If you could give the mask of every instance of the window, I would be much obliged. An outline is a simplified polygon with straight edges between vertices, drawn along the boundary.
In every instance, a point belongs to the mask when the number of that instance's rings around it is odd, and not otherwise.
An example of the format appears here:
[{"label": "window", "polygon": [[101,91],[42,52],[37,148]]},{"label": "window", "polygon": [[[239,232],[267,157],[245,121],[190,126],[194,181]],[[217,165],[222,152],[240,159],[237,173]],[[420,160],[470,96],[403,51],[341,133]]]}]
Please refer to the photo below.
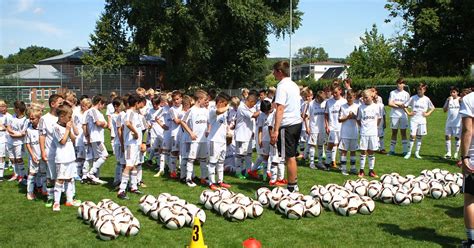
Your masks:
[{"label": "window", "polygon": [[49,90],[45,90],[43,91],[44,93],[44,99],[48,99],[50,95],[50,94]]},{"label": "window", "polygon": [[43,99],[42,95],[42,91],[40,90],[36,90],[36,96],[37,100]]},{"label": "window", "polygon": [[74,69],[74,76],[76,77],[80,77],[82,72],[82,67],[80,66],[75,66]]}]

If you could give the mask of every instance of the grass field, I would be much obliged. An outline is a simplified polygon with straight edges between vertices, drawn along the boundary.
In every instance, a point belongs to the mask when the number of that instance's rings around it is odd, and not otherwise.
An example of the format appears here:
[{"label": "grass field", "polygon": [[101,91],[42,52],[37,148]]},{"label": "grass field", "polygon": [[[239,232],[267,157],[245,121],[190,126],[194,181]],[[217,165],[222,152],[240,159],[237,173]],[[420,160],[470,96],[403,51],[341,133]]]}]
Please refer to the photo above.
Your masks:
[{"label": "grass field", "polygon": [[[426,198],[419,204],[414,204],[404,207],[376,202],[375,212],[370,216],[357,215],[350,217],[339,216],[332,212],[324,211],[318,218],[304,218],[296,221],[283,218],[274,211],[266,209],[260,219],[248,219],[240,223],[229,222],[219,215],[206,210],[207,220],[203,227],[204,243],[210,247],[241,247],[241,242],[250,237],[254,237],[262,242],[263,247],[359,247],[363,246],[376,247],[457,247],[465,237],[462,208],[463,204],[462,194],[456,197],[437,200]],[[62,206],[61,212],[55,213],[50,209],[44,207],[43,201],[27,201],[25,196],[26,188],[11,182],[0,182],[0,247],[7,247],[123,247],[143,247],[147,246],[166,247],[182,247],[190,242],[191,228],[187,227],[179,230],[169,230],[138,211],[138,196],[130,195],[131,199],[127,201],[118,200],[109,186],[82,185],[77,183],[78,199],[97,202],[102,199],[109,198],[130,208],[141,223],[141,230],[138,236],[128,238],[121,236],[116,240],[106,242],[99,240],[93,230],[76,217],[76,209]],[[421,170],[437,168],[446,169],[452,172],[460,172],[453,161],[441,159],[444,153],[444,129],[445,115],[441,109],[437,109],[428,120],[428,134],[425,138],[421,150],[423,160],[410,159],[406,160],[399,156],[376,155],[376,170],[379,175],[386,173],[397,172],[402,175],[411,174],[418,175]],[[163,192],[171,193],[192,203],[198,204],[199,196],[204,187],[189,188],[181,183],[165,178],[153,178],[154,171],[146,170],[144,174],[144,180],[148,187],[143,189],[144,193],[156,195]],[[356,176],[343,176],[339,173],[311,170],[306,166],[300,166],[298,179],[301,192],[307,194],[313,184],[342,183],[348,179],[356,179]],[[232,190],[253,197],[256,189],[262,186],[261,182],[246,180],[239,180],[228,175],[225,179],[233,185]],[[109,181],[113,180],[115,158],[111,157],[102,168],[101,177]],[[385,139],[387,149],[389,144],[388,128]],[[397,151],[402,150],[399,143]],[[6,172],[7,179],[11,172]]]}]

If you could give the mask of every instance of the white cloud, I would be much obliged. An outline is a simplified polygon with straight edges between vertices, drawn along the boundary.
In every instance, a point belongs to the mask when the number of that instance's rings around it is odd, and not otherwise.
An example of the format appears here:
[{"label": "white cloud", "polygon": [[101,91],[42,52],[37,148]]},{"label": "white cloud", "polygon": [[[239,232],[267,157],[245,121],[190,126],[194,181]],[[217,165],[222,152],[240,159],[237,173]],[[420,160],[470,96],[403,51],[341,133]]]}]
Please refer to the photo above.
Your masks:
[{"label": "white cloud", "polygon": [[48,35],[53,35],[57,37],[63,36],[64,32],[64,31],[58,28],[51,24],[45,22],[37,21],[32,21],[17,19],[3,19],[0,25],[4,27],[2,28],[11,27],[15,27],[18,31],[22,32],[19,30],[28,31],[38,31],[43,34]]},{"label": "white cloud", "polygon": [[33,12],[33,13],[38,14],[42,14],[44,11],[42,8],[38,7],[34,9]]},{"label": "white cloud", "polygon": [[31,8],[34,3],[34,0],[20,0],[18,1],[17,10],[18,12],[22,12],[26,11]]}]

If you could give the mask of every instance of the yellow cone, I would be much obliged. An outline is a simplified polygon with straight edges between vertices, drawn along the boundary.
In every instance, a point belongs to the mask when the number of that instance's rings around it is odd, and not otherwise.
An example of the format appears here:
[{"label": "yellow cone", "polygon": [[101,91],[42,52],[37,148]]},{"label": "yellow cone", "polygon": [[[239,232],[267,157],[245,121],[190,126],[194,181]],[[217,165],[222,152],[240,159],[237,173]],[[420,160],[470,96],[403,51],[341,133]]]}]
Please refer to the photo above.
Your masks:
[{"label": "yellow cone", "polygon": [[207,247],[204,243],[204,239],[201,227],[201,223],[199,218],[196,216],[194,219],[194,224],[193,224],[191,241],[189,246],[186,247],[190,248],[207,248]]}]

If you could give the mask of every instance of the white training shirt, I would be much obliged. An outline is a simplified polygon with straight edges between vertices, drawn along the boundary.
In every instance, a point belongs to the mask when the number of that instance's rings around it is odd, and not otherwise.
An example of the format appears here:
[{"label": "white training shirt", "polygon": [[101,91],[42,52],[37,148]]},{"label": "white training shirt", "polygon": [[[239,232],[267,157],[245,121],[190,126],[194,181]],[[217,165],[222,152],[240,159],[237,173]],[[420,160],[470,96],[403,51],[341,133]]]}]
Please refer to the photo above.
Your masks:
[{"label": "white training shirt", "polygon": [[229,127],[235,128],[235,123],[236,125],[235,120],[236,122],[237,110],[239,109],[234,109],[232,106],[230,109],[229,107],[228,114],[227,122]]},{"label": "white training shirt", "polygon": [[[41,152],[39,144],[39,136],[40,134],[38,129],[33,127],[32,125],[28,125],[30,126],[28,127],[25,139],[25,144],[29,144],[33,153],[39,161],[40,159],[41,161]],[[30,156],[31,158],[31,153]]]},{"label": "white training shirt", "polygon": [[339,112],[342,106],[343,105],[347,103],[347,99],[340,97],[339,101],[334,98],[327,100],[326,104],[325,113],[328,114],[328,122],[329,130],[332,131],[340,131],[341,125],[338,120],[339,114]]},{"label": "white training shirt", "polygon": [[174,120],[177,119],[181,120],[183,118],[184,114],[183,110],[182,109],[182,105],[178,106],[180,107],[172,106],[169,110],[169,114],[172,121],[171,122],[170,131],[171,129],[171,134],[174,138],[175,137],[178,135],[180,126],[179,124],[176,124]]},{"label": "white training shirt", "polygon": [[11,114],[7,112],[8,113],[2,114],[0,112],[0,126],[4,126],[3,127],[4,130],[0,130],[0,144],[3,144],[7,142],[7,135],[8,135],[6,130],[6,126],[9,121],[10,118],[12,118],[12,116]]},{"label": "white training shirt", "polygon": [[369,105],[364,104],[360,105],[357,114],[357,118],[360,122],[360,135],[363,136],[377,136],[378,134],[378,128],[377,130],[378,121],[381,117],[379,107],[377,104],[373,103]]},{"label": "white training shirt", "polygon": [[415,95],[411,97],[407,103],[407,107],[410,107],[414,113],[414,114],[411,119],[411,123],[412,122],[420,124],[426,124],[426,117],[423,116],[424,113],[430,109],[434,108],[434,106],[429,98],[426,96],[419,97],[418,95]]},{"label": "white training shirt", "polygon": [[311,130],[311,133],[325,133],[325,116],[326,100],[320,103],[315,99],[311,101],[307,110],[308,119],[309,123],[308,123]]},{"label": "white training shirt", "polygon": [[386,115],[384,105],[382,101],[378,101],[376,104],[378,105],[381,118],[380,124],[378,126],[379,129],[382,129],[384,124],[384,118],[382,118]]},{"label": "white training shirt", "polygon": [[98,121],[104,122],[106,121],[104,117],[101,112],[97,109],[93,107],[91,108],[85,112],[85,124],[87,124],[87,127],[91,143],[96,142],[104,142],[104,128],[96,125],[97,120]]},{"label": "white training shirt", "polygon": [[[402,103],[406,105],[406,104],[410,98],[410,97],[409,93],[404,90],[400,91],[397,89],[390,92],[389,101],[393,101],[396,103]],[[391,108],[390,115],[391,118],[398,118],[402,117],[404,118],[408,118],[406,113],[405,112],[402,108]]]},{"label": "white training shirt", "polygon": [[[349,119],[341,123],[340,136],[345,139],[357,139],[359,134],[359,130],[358,125],[356,119]],[[354,103],[351,105],[346,104],[342,105],[339,113],[339,117],[338,118],[346,117],[352,112],[356,118],[358,111],[359,105]]]},{"label": "white training shirt", "polygon": [[61,139],[63,138],[66,132],[66,127],[61,126],[57,123],[56,122],[53,126],[53,143],[54,143],[56,147],[55,162],[57,164],[63,164],[73,162],[76,160],[74,145],[69,136],[65,144],[60,144]]},{"label": "white training shirt", "polygon": [[284,110],[283,115],[281,122],[281,127],[289,126],[297,124],[302,122],[300,107],[301,107],[301,100],[300,91],[298,85],[292,81],[290,77],[285,77],[278,83],[275,95],[275,103],[285,106]]},{"label": "white training shirt", "polygon": [[236,123],[234,133],[234,140],[240,142],[248,142],[251,140],[254,128],[253,129],[254,125],[253,119],[252,117],[255,112],[255,108],[250,108],[245,104],[241,104],[238,109],[237,112],[236,119]]},{"label": "white training shirt", "polygon": [[161,118],[160,117],[160,116],[163,112],[162,113],[162,108],[156,109],[153,108],[149,109],[147,114],[146,114],[145,118],[147,121],[148,125],[152,126],[151,127],[149,134],[150,134],[150,137],[154,138],[159,137],[163,137],[163,135],[164,129],[158,124],[156,120]]},{"label": "white training shirt", "polygon": [[[124,144],[125,146],[134,145],[141,145],[142,141],[143,122],[141,118],[139,113],[133,109],[127,109],[125,117],[125,122],[123,122],[123,136]],[[129,121],[134,128],[137,133],[138,137],[136,140],[133,136],[133,132],[127,127],[126,122],[127,121]]]},{"label": "white training shirt", "polygon": [[116,136],[113,137],[113,145],[121,145],[118,133],[118,127],[119,129],[118,123],[120,123],[121,115],[120,113],[114,113],[110,115],[111,119],[111,123],[112,129],[116,135]]},{"label": "white training shirt", "polygon": [[[18,118],[14,115],[12,118],[8,118],[8,121],[7,126],[11,126],[10,127],[14,132],[18,133],[22,133],[23,131],[25,134],[28,127],[29,121],[24,115],[22,118]],[[11,145],[15,146],[22,145],[24,140],[24,136],[20,138],[14,138],[9,135],[7,135],[7,141],[9,145]]]},{"label": "white training shirt", "polygon": [[[466,117],[474,118],[474,92],[472,92],[462,98],[459,114],[461,115],[461,118]],[[474,164],[474,132],[471,138],[471,143],[468,154],[471,158],[470,160],[471,164]]]},{"label": "white training shirt", "polygon": [[45,151],[47,154],[48,160],[56,159],[55,158],[56,151],[56,147],[53,141],[53,126],[57,123],[58,119],[58,117],[57,116],[53,116],[51,113],[47,113],[40,118],[39,122],[38,127],[40,134],[40,135],[45,136]]},{"label": "white training shirt", "polygon": [[271,138],[270,136],[269,127],[273,126],[274,117],[275,111],[273,110],[272,112],[267,115],[266,114],[262,112],[259,116],[257,120],[257,122],[258,128],[262,128],[262,142],[270,142]]},{"label": "white training shirt", "polygon": [[74,124],[78,131],[78,135],[76,135],[75,145],[79,147],[83,147],[84,145],[84,135],[82,126],[85,121],[85,113],[81,113],[80,111],[75,111],[72,116],[72,120]]},{"label": "white training shirt", "polygon": [[227,125],[227,111],[221,114],[217,115],[215,110],[217,109],[213,108],[209,110],[209,119],[208,121],[210,125],[210,131],[208,137],[208,141],[218,142],[222,143],[226,143]]},{"label": "white training shirt", "polygon": [[207,126],[209,115],[208,111],[207,109],[203,107],[194,106],[190,108],[190,110],[184,115],[183,120],[197,137],[196,140],[192,140],[189,134],[188,136],[187,134],[185,142],[207,142],[206,132],[207,130]]},{"label": "white training shirt", "polygon": [[460,99],[459,97],[456,99],[451,98],[448,102],[448,109],[447,114],[446,127],[460,127],[461,125],[461,118],[459,114],[460,106]]},{"label": "white training shirt", "polygon": [[115,109],[112,103],[109,103],[106,107],[106,116],[111,116],[115,111]]},{"label": "white training shirt", "polygon": [[173,122],[171,116],[169,112],[170,111],[170,107],[168,106],[163,106],[165,107],[161,108],[162,112],[160,116],[160,120],[168,127],[168,130],[163,130],[163,136],[165,139],[171,137],[171,127]]}]

